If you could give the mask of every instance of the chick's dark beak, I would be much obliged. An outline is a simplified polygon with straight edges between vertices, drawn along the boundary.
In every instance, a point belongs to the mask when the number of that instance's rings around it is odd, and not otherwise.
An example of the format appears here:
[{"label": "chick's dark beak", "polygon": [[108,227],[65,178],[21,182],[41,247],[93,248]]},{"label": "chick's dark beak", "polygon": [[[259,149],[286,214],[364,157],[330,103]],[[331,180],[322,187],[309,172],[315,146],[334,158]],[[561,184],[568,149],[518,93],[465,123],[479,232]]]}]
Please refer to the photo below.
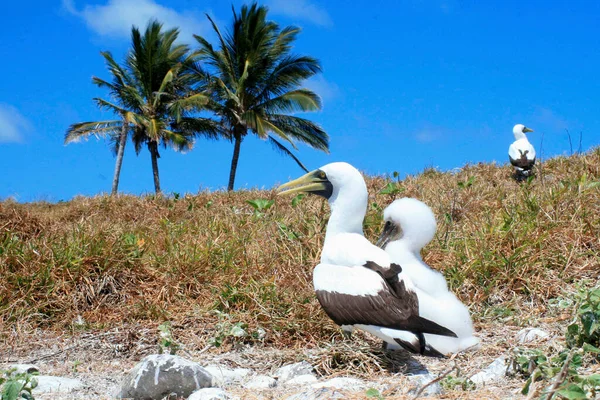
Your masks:
[{"label": "chick's dark beak", "polygon": [[384,249],[390,241],[396,240],[400,237],[401,233],[401,229],[395,224],[390,221],[386,221],[385,225],[376,244],[380,248]]}]

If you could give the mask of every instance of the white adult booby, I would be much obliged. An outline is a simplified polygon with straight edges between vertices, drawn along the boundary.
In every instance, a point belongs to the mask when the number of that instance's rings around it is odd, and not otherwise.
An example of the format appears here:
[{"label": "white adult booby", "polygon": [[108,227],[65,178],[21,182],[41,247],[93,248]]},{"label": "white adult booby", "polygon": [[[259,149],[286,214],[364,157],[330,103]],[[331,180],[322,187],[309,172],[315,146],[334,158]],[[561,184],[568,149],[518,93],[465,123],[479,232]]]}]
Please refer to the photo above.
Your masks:
[{"label": "white adult booby", "polygon": [[418,300],[410,280],[401,273],[401,267],[390,262],[389,254],[371,243],[363,235],[363,220],[366,213],[368,198],[367,188],[360,172],[347,163],[331,163],[279,187],[280,194],[302,192],[317,194],[328,199],[331,210],[320,262],[313,271],[313,283],[318,300],[328,316],[346,332],[354,327],[369,332],[391,344],[400,344],[411,351],[423,353],[425,349],[424,333],[440,335],[456,336],[452,331],[420,316]]},{"label": "white adult booby", "polygon": [[536,154],[534,148],[528,140],[525,134],[527,132],[533,132],[533,130],[528,128],[521,124],[518,124],[513,127],[513,133],[516,140],[510,145],[508,153],[510,162],[514,166],[517,179],[521,180],[531,175],[533,167],[535,163]]},{"label": "white adult booby", "polygon": [[428,347],[425,354],[436,355],[447,355],[468,349],[478,349],[479,339],[473,336],[473,325],[468,310],[448,288],[444,276],[439,272],[432,269],[422,260],[420,250],[433,239],[436,229],[436,222],[434,214],[426,204],[416,199],[410,198],[402,198],[393,202],[384,211],[385,226],[378,243],[390,256],[391,262],[401,264],[403,273],[407,275],[414,284],[419,304],[419,315],[451,330],[457,334],[456,338],[425,334],[425,341]]}]

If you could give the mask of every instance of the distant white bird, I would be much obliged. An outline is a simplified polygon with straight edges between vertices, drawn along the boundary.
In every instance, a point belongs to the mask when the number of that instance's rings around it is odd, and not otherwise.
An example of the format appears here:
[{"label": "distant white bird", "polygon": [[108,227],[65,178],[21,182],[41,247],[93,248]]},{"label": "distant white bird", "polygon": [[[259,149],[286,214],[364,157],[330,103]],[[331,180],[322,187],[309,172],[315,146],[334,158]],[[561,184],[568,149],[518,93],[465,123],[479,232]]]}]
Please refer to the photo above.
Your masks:
[{"label": "distant white bird", "polygon": [[441,273],[430,268],[422,259],[420,253],[421,249],[433,239],[436,229],[436,222],[434,214],[426,204],[416,199],[410,198],[402,198],[393,202],[384,211],[385,226],[378,243],[390,256],[391,261],[401,265],[403,274],[407,275],[411,280],[415,288],[419,303],[419,315],[437,323],[453,331],[459,337],[455,338],[425,334],[425,338],[428,348],[425,354],[437,355],[436,353],[447,355],[467,349],[478,349],[479,339],[473,336],[473,328],[468,309],[448,289],[445,278]]},{"label": "distant white bird", "polygon": [[418,299],[411,282],[401,271],[401,267],[390,262],[389,254],[371,243],[364,237],[362,228],[368,200],[367,188],[360,172],[347,163],[331,163],[277,188],[284,193],[306,192],[319,195],[328,199],[331,210],[320,262],[313,271],[313,283],[318,300],[328,316],[346,332],[350,332],[354,327],[371,333],[390,344],[398,344],[414,352],[424,353],[426,346],[423,334],[456,336],[452,331],[419,315]]},{"label": "distant white bird", "polygon": [[521,124],[518,124],[513,127],[513,132],[515,140],[510,146],[508,151],[510,162],[514,167],[516,172],[516,176],[519,181],[531,175],[533,166],[534,166],[536,157],[535,149],[528,140],[525,134],[527,132],[534,132],[530,129]]}]

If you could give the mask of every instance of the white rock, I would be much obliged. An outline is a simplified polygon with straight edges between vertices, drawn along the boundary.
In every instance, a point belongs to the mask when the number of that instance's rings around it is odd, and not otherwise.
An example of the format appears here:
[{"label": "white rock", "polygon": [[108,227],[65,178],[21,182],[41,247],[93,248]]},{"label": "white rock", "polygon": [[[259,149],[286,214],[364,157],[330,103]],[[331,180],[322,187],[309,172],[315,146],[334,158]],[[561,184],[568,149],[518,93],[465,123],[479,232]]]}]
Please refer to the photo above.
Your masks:
[{"label": "white rock", "polygon": [[81,315],[78,314],[76,319],[73,320],[74,324],[78,326],[85,326],[86,324],[86,322]]},{"label": "white rock", "polygon": [[348,397],[334,389],[328,388],[320,388],[316,389],[312,389],[297,393],[287,397],[282,397],[286,400],[338,400],[345,399]]},{"label": "white rock", "polygon": [[[407,377],[411,383],[416,385],[417,387],[410,392],[415,393],[422,387],[426,385],[435,379],[437,377],[428,372],[427,374],[408,375]],[[425,389],[422,394],[430,396],[441,394],[442,390],[441,386],[438,381]]]},{"label": "white rock", "polygon": [[507,369],[505,356],[500,356],[495,360],[486,368],[478,373],[470,377],[470,380],[474,383],[478,385],[485,384],[504,377]]},{"label": "white rock", "polygon": [[39,373],[39,369],[36,365],[32,364],[11,364],[5,369],[9,370],[13,370],[12,375],[28,373],[32,373],[37,372]]},{"label": "white rock", "polygon": [[297,363],[283,366],[276,371],[275,376],[278,377],[278,382],[281,383],[285,382],[297,376],[311,374],[313,370],[313,368],[311,364],[305,361]]},{"label": "white rock", "polygon": [[266,389],[275,387],[277,385],[277,381],[273,378],[265,375],[259,375],[254,377],[242,386],[251,389]]},{"label": "white rock", "polygon": [[266,330],[260,327],[256,329],[257,339],[262,340],[266,337],[267,333]]},{"label": "white rock", "polygon": [[198,364],[178,356],[165,354],[154,354],[144,358],[127,374],[121,386],[118,398],[160,399],[174,392],[177,396],[186,397],[198,389],[212,386],[213,376]]},{"label": "white rock", "polygon": [[336,377],[323,382],[316,383],[310,386],[316,388],[328,388],[341,389],[355,391],[365,389],[366,385],[362,380],[354,378],[346,377]]},{"label": "white rock", "polygon": [[80,389],[84,387],[83,383],[79,379],[74,379],[61,377],[40,375],[35,377],[38,383],[37,387],[31,392],[35,395],[37,394],[50,393],[68,393]]},{"label": "white rock", "polygon": [[537,328],[524,328],[517,333],[517,338],[519,343],[523,344],[530,343],[536,341],[545,339],[549,337],[549,333],[541,329]]},{"label": "white rock", "polygon": [[217,386],[221,387],[241,382],[250,372],[250,369],[238,368],[233,369],[218,365],[209,365],[204,368],[214,377],[213,386]]},{"label": "white rock", "polygon": [[318,381],[318,380],[314,375],[310,374],[306,374],[304,375],[300,375],[288,380],[284,381],[283,385],[289,386],[293,386],[304,385],[312,384]]},{"label": "white rock", "polygon": [[200,389],[192,393],[188,398],[188,400],[231,400],[236,399],[220,388],[203,388],[205,389]]}]

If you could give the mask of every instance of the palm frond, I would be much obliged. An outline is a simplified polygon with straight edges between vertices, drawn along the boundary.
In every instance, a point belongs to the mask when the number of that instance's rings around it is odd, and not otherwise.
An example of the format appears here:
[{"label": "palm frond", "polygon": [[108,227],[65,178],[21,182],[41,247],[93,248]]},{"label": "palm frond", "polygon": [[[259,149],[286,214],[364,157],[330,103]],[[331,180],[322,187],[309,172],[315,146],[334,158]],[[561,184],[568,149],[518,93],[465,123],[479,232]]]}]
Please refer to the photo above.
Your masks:
[{"label": "palm frond", "polygon": [[165,140],[162,142],[164,146],[168,145],[177,151],[187,151],[192,149],[194,144],[193,137],[187,135],[181,132],[173,131],[164,128],[163,133]]},{"label": "palm frond", "polygon": [[195,117],[183,117],[173,125],[177,132],[186,132],[188,136],[201,136],[208,139],[216,140],[222,137],[229,138],[229,132],[227,132],[219,122],[209,118]]},{"label": "palm frond", "polygon": [[127,110],[113,103],[108,101],[101,98],[96,98],[92,99],[94,100],[99,108],[103,109],[107,109],[114,112],[115,113],[119,114],[123,114],[127,112]]},{"label": "palm frond", "polygon": [[176,99],[170,103],[169,103],[168,107],[170,111],[175,118],[176,121],[179,121],[184,115],[195,112],[199,112],[205,109],[207,104],[209,103],[210,99],[206,94],[202,93],[196,93],[185,97]]},{"label": "palm frond", "polygon": [[108,82],[100,78],[93,76],[92,78],[92,82],[96,85],[101,88],[107,88],[112,93],[116,93],[118,92],[118,88],[115,84],[111,83]]},{"label": "palm frond", "polygon": [[273,124],[267,118],[252,110],[248,110],[243,116],[244,121],[246,122],[246,126],[251,129],[262,139],[266,139],[270,131],[289,143],[296,149],[297,149],[295,144],[290,136],[284,130],[280,129],[280,127]]},{"label": "palm frond", "polygon": [[256,97],[258,101],[262,102],[273,96],[279,96],[290,90],[294,89],[301,85],[305,80],[313,76],[321,71],[321,67],[318,61],[312,57],[302,56],[292,56],[288,55],[280,60],[266,79],[261,91]]},{"label": "palm frond", "polygon": [[72,124],[68,129],[65,135],[64,142],[66,144],[79,141],[90,136],[103,137],[120,134],[123,121],[121,120],[110,120],[108,121],[84,122]]},{"label": "palm frond", "polygon": [[298,90],[293,90],[276,97],[270,99],[253,107],[253,108],[262,110],[266,113],[286,113],[314,111],[320,110],[322,105],[320,97],[312,91],[307,89],[296,89]]},{"label": "palm frond", "polygon": [[269,135],[268,138],[269,142],[272,144],[275,149],[283,154],[288,156],[292,158],[300,167],[302,169],[306,172],[310,172],[309,171],[299,159],[288,149],[281,143],[276,140],[276,139]]},{"label": "palm frond", "polygon": [[317,124],[311,121],[298,117],[279,114],[281,115],[269,115],[269,119],[270,123],[286,133],[290,137],[322,151],[329,152],[329,137],[325,131]]}]

